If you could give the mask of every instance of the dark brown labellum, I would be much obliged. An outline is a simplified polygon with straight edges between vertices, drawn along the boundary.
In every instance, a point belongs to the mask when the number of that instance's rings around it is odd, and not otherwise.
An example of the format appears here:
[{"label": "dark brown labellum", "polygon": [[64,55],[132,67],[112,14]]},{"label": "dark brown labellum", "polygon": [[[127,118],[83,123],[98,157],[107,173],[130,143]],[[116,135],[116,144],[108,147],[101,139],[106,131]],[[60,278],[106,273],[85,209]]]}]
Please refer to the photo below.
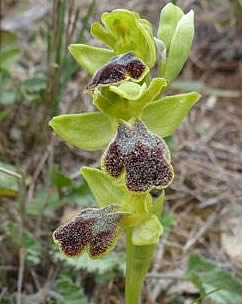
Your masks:
[{"label": "dark brown labellum", "polygon": [[114,140],[107,149],[104,155],[103,162],[104,168],[112,177],[116,177],[120,176],[124,168],[126,169],[126,183],[129,190],[137,192],[142,192],[149,191],[154,188],[161,189],[165,188],[172,182],[174,174],[173,169],[170,163],[170,158],[169,151],[164,141],[159,137],[150,133],[142,121],[136,120],[132,127],[126,123],[121,122],[118,127],[116,136]]},{"label": "dark brown labellum", "polygon": [[102,67],[96,72],[91,81],[87,87],[87,89],[93,89],[98,86],[103,86],[118,83],[122,81],[130,79],[134,81],[140,81],[145,75],[148,69],[145,65],[140,59],[136,58],[133,53],[127,53],[114,57],[111,62],[108,63]]},{"label": "dark brown labellum", "polygon": [[99,209],[90,208],[82,210],[73,220],[57,228],[53,234],[54,241],[58,244],[61,250],[68,256],[79,256],[86,248],[91,258],[96,258],[104,255],[114,247],[121,230],[120,225],[119,225],[123,215],[117,212],[118,210],[117,206],[113,205],[109,205],[109,206]]}]

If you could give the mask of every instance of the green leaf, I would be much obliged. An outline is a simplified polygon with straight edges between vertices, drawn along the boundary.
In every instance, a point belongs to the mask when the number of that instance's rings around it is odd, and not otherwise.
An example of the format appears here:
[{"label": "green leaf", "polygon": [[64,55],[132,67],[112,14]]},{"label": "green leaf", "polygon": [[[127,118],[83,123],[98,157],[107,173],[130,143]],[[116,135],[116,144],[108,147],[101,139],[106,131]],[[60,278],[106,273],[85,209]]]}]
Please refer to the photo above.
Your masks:
[{"label": "green leaf", "polygon": [[169,84],[174,81],[182,69],[188,57],[191,48],[194,35],[194,13],[191,9],[191,11],[185,15],[180,19],[178,23],[174,34],[173,35],[170,46],[170,50],[168,56],[166,64],[166,68],[164,76],[168,83]]},{"label": "green leaf", "polygon": [[177,6],[171,3],[168,3],[161,11],[160,16],[160,20],[157,35],[158,38],[164,42],[167,49],[168,50],[169,49],[172,38],[175,31],[178,23],[184,14],[182,10]]},{"label": "green leaf", "polygon": [[0,34],[1,48],[2,50],[5,47],[16,46],[16,43],[18,38],[16,33],[4,30],[0,30]]},{"label": "green leaf", "polygon": [[20,51],[18,50],[16,42],[17,42],[17,35],[14,33],[8,31],[0,30],[0,67],[3,68],[7,69],[19,59],[20,55]]},{"label": "green leaf", "polygon": [[63,139],[73,145],[79,148],[89,150],[96,150],[103,149],[110,141],[112,137],[112,128],[111,123],[108,117],[101,113],[97,112],[91,112],[93,113],[72,114],[56,116],[49,123],[57,135],[58,135]]},{"label": "green leaf", "polygon": [[213,303],[222,304],[235,304],[242,303],[242,284],[234,277],[228,272],[224,270],[209,262],[202,257],[197,254],[192,254],[189,259],[188,268],[186,275],[193,283],[196,286],[200,289],[202,299],[206,298],[210,299]]},{"label": "green leaf", "polygon": [[64,261],[67,265],[72,266],[75,270],[79,271],[80,270],[85,271],[89,273],[94,273],[98,278],[101,276],[107,275],[116,270],[118,272],[124,274],[125,272],[125,254],[122,252],[113,252],[115,251],[111,252],[107,255],[100,259],[93,260],[89,259],[87,255],[84,255],[77,257],[74,259],[66,256],[61,253],[55,253],[55,257],[60,261]]},{"label": "green leaf", "polygon": [[50,193],[47,192],[46,189],[40,188],[37,192],[35,198],[33,202],[26,205],[26,209],[28,214],[34,215],[37,216],[43,213],[44,212],[48,212],[53,211],[63,206],[64,203],[63,200],[60,200],[58,193],[56,189],[52,189]]},{"label": "green leaf", "polygon": [[38,92],[46,90],[46,79],[41,77],[35,77],[27,79],[23,82],[23,88],[29,91],[30,92]]},{"label": "green leaf", "polygon": [[165,230],[170,231],[176,226],[176,222],[177,220],[175,215],[171,214],[164,214],[161,219],[161,222]]},{"label": "green leaf", "polygon": [[83,208],[84,207],[96,207],[96,202],[86,181],[84,180],[79,184],[77,185],[73,184],[71,188],[69,193],[65,196],[65,200],[73,202],[76,205]]},{"label": "green leaf", "polygon": [[39,243],[36,239],[34,235],[28,231],[25,231],[23,235],[23,241],[20,245],[19,243],[20,239],[19,238],[19,228],[15,223],[11,222],[7,222],[4,226],[4,229],[7,236],[11,238],[13,245],[17,248],[19,248],[19,246],[23,246],[26,250],[26,258],[27,262],[33,265],[35,265],[39,264],[40,260],[41,252],[41,247]]},{"label": "green leaf", "polygon": [[115,181],[113,180],[101,170],[96,169],[94,168],[82,167],[81,172],[88,184],[95,198],[98,203],[99,207],[103,207],[108,205],[111,204],[121,204],[125,196],[126,196],[127,192],[124,186],[120,185]]},{"label": "green leaf", "polygon": [[114,55],[113,51],[109,49],[95,47],[93,46],[82,44],[72,44],[69,46],[69,50],[72,55],[78,63],[92,75],[101,67],[111,60],[111,59]]},{"label": "green leaf", "polygon": [[67,187],[72,185],[72,183],[71,179],[67,176],[66,176],[59,170],[57,166],[53,166],[52,171],[51,169],[50,175],[51,183],[59,188]]},{"label": "green leaf", "polygon": [[7,69],[12,65],[16,63],[20,56],[20,51],[16,48],[8,47],[10,48],[5,48],[1,50],[0,51],[0,64],[1,68],[3,68]]},{"label": "green leaf", "polygon": [[[0,197],[16,197],[18,192],[18,184],[17,177],[13,176],[11,176],[5,173],[0,171]],[[17,173],[17,171],[15,167],[11,165],[6,163],[0,162],[0,168],[2,168],[5,170],[15,173]]]},{"label": "green leaf", "polygon": [[65,275],[61,275],[61,276],[56,282],[56,298],[58,301],[58,303],[65,304],[86,304],[89,302],[88,301],[80,285],[73,282],[70,276]]},{"label": "green leaf", "polygon": [[195,92],[191,92],[191,93],[175,95],[173,96],[168,96],[149,104],[145,107],[142,115],[142,119],[152,133],[156,134],[162,137],[165,137],[173,134],[183,119],[189,111],[194,104],[198,101],[201,95]]},{"label": "green leaf", "polygon": [[157,244],[163,232],[163,228],[157,216],[155,215],[151,215],[150,217],[146,219],[138,225],[133,229],[132,238],[132,243],[136,246],[143,246]]},{"label": "green leaf", "polygon": [[14,88],[10,89],[5,89],[4,91],[0,92],[0,104],[5,106],[14,104],[16,100],[18,93],[17,88]]},{"label": "green leaf", "polygon": [[154,66],[156,58],[156,54],[155,45],[152,33],[152,28],[148,21],[140,18],[138,14],[134,12],[123,9],[117,9],[109,13],[103,13],[101,19],[105,27],[98,23],[93,23],[91,30],[92,35],[104,43],[111,47],[114,51],[116,55],[132,51],[138,57],[144,61],[147,66],[152,67]]}]

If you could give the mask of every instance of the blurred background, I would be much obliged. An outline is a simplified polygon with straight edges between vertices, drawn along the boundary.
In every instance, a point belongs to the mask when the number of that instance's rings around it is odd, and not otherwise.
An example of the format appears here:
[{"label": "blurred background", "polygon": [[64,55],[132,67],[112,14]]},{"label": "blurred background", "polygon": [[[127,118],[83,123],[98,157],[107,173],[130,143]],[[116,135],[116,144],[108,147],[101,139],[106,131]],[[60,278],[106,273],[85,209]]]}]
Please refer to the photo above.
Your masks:
[{"label": "blurred background", "polygon": [[[100,44],[89,35],[90,23],[100,20],[102,12],[118,8],[125,8],[137,11],[141,16],[153,23],[155,34],[158,26],[160,10],[168,1],[142,0],[113,1],[103,0],[96,1],[60,0],[2,0],[0,14],[1,20],[0,47],[0,304],[77,304],[96,303],[115,304],[124,303],[125,239],[121,239],[116,249],[102,260],[91,261],[85,256],[74,259],[65,258],[57,249],[52,240],[52,231],[82,208],[95,205],[94,198],[79,173],[79,168],[84,165],[98,167],[102,152],[89,152],[72,147],[55,136],[48,127],[48,122],[52,116],[59,114],[92,111],[94,107],[88,95],[83,93],[90,76],[76,64],[66,49],[70,43]],[[242,304],[242,76],[242,0],[178,0],[173,2],[186,11],[194,8],[196,20],[196,35],[190,57],[182,73],[166,94],[172,94],[196,90],[204,96],[190,113],[174,136],[168,139],[176,174],[175,181],[167,192],[164,214],[161,221],[165,229],[164,235],[158,246],[143,290],[142,303],[185,304],[199,303],[208,304]]]}]

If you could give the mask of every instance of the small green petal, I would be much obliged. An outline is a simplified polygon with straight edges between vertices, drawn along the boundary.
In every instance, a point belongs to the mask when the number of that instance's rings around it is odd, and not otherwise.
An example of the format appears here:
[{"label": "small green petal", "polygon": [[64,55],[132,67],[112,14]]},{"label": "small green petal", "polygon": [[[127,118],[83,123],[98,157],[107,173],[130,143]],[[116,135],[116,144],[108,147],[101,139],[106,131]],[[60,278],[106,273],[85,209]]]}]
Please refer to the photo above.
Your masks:
[{"label": "small green petal", "polygon": [[82,44],[72,44],[69,46],[69,50],[72,55],[79,64],[92,75],[96,72],[97,68],[98,69],[109,61],[110,61],[113,56],[114,56],[114,52],[111,50],[103,48],[98,48],[93,46]]},{"label": "small green petal", "polygon": [[135,246],[140,246],[156,244],[159,242],[160,236],[161,236],[163,232],[163,228],[157,216],[155,215],[151,215],[150,217],[146,219],[137,226],[134,228],[132,236],[132,241]]},{"label": "small green petal", "polygon": [[173,134],[180,124],[193,105],[200,99],[201,95],[195,92],[191,92],[191,93],[175,95],[176,96],[168,96],[149,104],[145,107],[142,115],[142,119],[145,123],[150,131],[155,134],[161,137],[165,137]]},{"label": "small green petal", "polygon": [[142,83],[144,84],[142,86],[137,84],[137,83],[132,82],[128,81],[123,83],[118,86],[111,86],[109,87],[110,91],[114,92],[115,93],[123,98],[130,100],[136,100],[140,98],[144,93],[147,87],[146,83]]},{"label": "small green petal", "polygon": [[163,78],[153,78],[148,88],[147,89],[138,101],[139,104],[142,105],[142,109],[147,104],[153,101],[161,92],[167,85],[167,83],[165,79]]},{"label": "small green petal", "polygon": [[102,149],[107,146],[111,139],[113,134],[112,129],[111,122],[108,117],[101,113],[97,112],[91,112],[93,113],[72,114],[64,115],[60,115],[52,118],[49,124],[53,129],[56,134],[69,143],[79,148],[89,150],[98,150]]},{"label": "small green petal", "polygon": [[175,31],[178,23],[184,14],[182,10],[177,6],[171,3],[168,3],[161,11],[160,16],[160,20],[157,35],[158,38],[164,42],[167,49],[168,50],[169,49],[172,38]]},{"label": "small green petal", "polygon": [[171,41],[169,55],[168,53],[168,58],[166,64],[166,68],[165,72],[164,77],[167,81],[169,85],[171,83],[175,80],[182,69],[189,55],[194,35],[194,13],[191,9],[191,11],[185,15],[180,19],[178,23],[174,34]]}]

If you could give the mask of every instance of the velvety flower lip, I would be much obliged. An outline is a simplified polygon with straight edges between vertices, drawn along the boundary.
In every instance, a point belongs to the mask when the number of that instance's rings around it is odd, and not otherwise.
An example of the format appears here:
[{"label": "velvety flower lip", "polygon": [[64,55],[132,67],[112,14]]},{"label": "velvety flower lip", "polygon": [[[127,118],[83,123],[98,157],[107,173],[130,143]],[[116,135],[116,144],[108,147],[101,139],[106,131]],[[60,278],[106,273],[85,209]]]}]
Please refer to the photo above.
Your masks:
[{"label": "velvety flower lip", "polygon": [[103,161],[103,165],[107,173],[116,178],[120,176],[124,168],[126,169],[126,185],[130,191],[139,192],[149,191],[154,188],[163,189],[170,185],[174,177],[173,168],[170,162],[170,158],[169,151],[164,141],[159,137],[150,133],[142,121],[136,120],[132,126],[124,122],[120,122],[117,131],[117,135],[104,154]]},{"label": "velvety flower lip", "polygon": [[134,53],[130,52],[129,53],[123,54],[115,57],[108,63],[103,66],[96,72],[91,81],[88,85],[86,89],[88,90],[96,88],[98,86],[105,86],[111,84],[119,83],[125,80],[131,79],[134,81],[138,81],[142,80],[145,75],[148,71],[148,69],[142,61],[136,57],[135,57]]},{"label": "velvety flower lip", "polygon": [[83,210],[71,221],[59,227],[54,231],[53,236],[54,241],[58,244],[61,250],[68,256],[78,256],[86,249],[89,255],[89,257],[94,259],[103,256],[115,247],[118,238],[122,230],[120,224],[124,214],[118,212],[118,205],[110,205],[101,209],[89,208]]}]

